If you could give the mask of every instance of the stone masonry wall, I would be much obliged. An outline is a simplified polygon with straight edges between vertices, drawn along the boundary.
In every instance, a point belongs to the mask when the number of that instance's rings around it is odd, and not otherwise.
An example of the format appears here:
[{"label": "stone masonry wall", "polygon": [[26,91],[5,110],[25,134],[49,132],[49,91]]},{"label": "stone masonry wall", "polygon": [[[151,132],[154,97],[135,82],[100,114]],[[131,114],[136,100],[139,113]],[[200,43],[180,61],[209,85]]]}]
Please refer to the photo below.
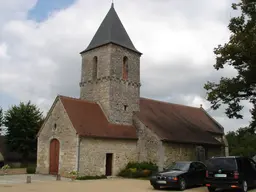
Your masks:
[{"label": "stone masonry wall", "polygon": [[[197,160],[196,157],[196,145],[190,144],[182,144],[166,143],[167,142],[163,143],[165,153],[164,164],[165,167],[171,164],[176,161],[193,161]],[[222,151],[222,148],[217,146],[218,147],[212,146],[205,146],[201,145],[205,148],[206,155],[206,159],[207,159],[213,156],[220,155]]]},{"label": "stone masonry wall", "polygon": [[165,153],[164,164],[165,167],[170,165],[176,161],[184,161],[195,160],[195,146],[192,144],[180,144],[168,143],[164,142],[163,144]]},{"label": "stone masonry wall", "polygon": [[[140,56],[139,54],[122,47],[112,44],[107,45],[103,46],[82,54],[82,67],[80,88],[80,98],[89,100],[99,102],[103,109],[106,115],[110,122],[114,123],[123,124],[132,124],[133,111],[139,111],[140,87]],[[128,59],[128,80],[123,80],[122,78],[123,58],[126,56]],[[97,79],[93,81],[93,59],[96,55],[98,59],[97,66],[98,66],[97,73]]]},{"label": "stone masonry wall", "polygon": [[208,147],[207,150],[207,154],[208,158],[210,158],[214,156],[223,156],[224,155],[223,152],[224,152],[222,147]]},{"label": "stone masonry wall", "polygon": [[[59,173],[64,175],[70,171],[76,170],[77,160],[77,140],[76,133],[60,100],[57,101],[57,102],[39,135],[38,139],[37,162],[37,173],[44,174],[49,174],[50,146],[50,141],[55,138],[59,140],[60,144],[59,167]],[[56,130],[54,125],[54,124],[56,124]]]},{"label": "stone masonry wall", "polygon": [[164,149],[162,143],[162,142],[156,134],[154,133],[148,128],[135,116],[134,117],[134,124],[137,129],[138,139],[138,145],[137,143],[138,149],[138,158],[140,162],[146,161],[149,162],[156,163],[161,171],[162,167],[163,168],[164,153]]},{"label": "stone masonry wall", "polygon": [[79,174],[88,176],[89,175],[93,176],[98,175],[105,175],[106,157],[106,153],[113,153],[112,174],[117,175],[129,162],[133,161],[137,161],[137,155],[136,151],[137,149],[136,144],[137,146],[137,140],[123,140],[101,139],[85,138],[81,138],[80,143],[80,151],[79,170]]},{"label": "stone masonry wall", "polygon": [[229,148],[227,140],[224,134],[222,135],[216,134],[212,134],[215,139],[219,141],[219,142],[223,144],[223,146],[221,148],[221,153],[217,153],[216,155],[216,152],[214,152],[216,156],[228,156],[229,154]]}]

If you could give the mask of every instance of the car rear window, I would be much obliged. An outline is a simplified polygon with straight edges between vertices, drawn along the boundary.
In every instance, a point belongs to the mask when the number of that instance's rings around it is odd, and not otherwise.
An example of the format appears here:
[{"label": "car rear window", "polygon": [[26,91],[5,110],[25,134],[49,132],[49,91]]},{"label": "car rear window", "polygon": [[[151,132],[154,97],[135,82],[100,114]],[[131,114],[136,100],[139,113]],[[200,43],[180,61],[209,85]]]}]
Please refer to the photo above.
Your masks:
[{"label": "car rear window", "polygon": [[235,158],[211,158],[213,159],[209,159],[206,163],[206,165],[208,170],[212,170],[223,169],[229,171],[237,170],[237,166]]}]

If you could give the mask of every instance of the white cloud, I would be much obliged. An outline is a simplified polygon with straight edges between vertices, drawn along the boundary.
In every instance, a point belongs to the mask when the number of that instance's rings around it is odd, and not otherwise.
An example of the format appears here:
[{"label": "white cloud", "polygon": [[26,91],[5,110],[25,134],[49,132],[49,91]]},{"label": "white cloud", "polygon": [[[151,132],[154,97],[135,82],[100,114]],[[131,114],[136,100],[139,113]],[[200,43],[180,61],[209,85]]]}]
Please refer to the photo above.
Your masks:
[{"label": "white cloud", "polygon": [[[227,28],[230,10],[231,0],[209,0],[205,2],[200,0],[190,1],[180,0],[172,1],[162,0],[156,1],[152,0],[130,1],[120,0],[114,6],[137,49],[144,53],[141,60],[142,96],[152,97],[196,106],[202,104],[207,107],[211,106],[203,99],[205,94],[202,85],[208,80],[218,80],[221,74],[230,74],[231,69],[217,74],[213,68],[214,60],[213,48],[227,40],[229,36]],[[0,2],[0,18],[6,17],[5,21],[0,19],[0,32],[2,36],[0,40],[0,90],[20,100],[31,100],[39,105],[43,110],[47,111],[58,93],[73,96],[79,96],[79,86],[81,62],[79,52],[85,49],[105,15],[110,7],[109,1],[102,1],[99,5],[99,1],[79,0],[71,6],[63,10],[51,13],[47,19],[40,23],[26,19],[28,10],[35,5],[36,0],[8,1],[7,4]],[[221,113],[220,123],[231,122]]]}]

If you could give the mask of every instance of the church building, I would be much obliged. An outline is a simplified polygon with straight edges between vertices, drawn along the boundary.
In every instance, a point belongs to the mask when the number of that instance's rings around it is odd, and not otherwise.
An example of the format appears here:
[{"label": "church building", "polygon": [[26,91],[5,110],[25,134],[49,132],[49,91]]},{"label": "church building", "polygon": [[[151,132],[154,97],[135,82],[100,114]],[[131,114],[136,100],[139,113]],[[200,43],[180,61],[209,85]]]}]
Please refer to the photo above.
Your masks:
[{"label": "church building", "polygon": [[140,60],[142,53],[136,49],[118,16],[112,3],[111,7],[91,41],[86,49],[80,53],[82,60],[80,90],[80,98],[74,98],[58,95],[53,103],[37,136],[38,140],[37,155],[37,173],[44,174],[57,174],[66,175],[71,171],[78,171],[80,175],[116,175],[130,162],[140,162],[144,161],[156,163],[160,169],[178,160],[204,160],[212,156],[228,154],[228,145],[224,133],[224,128],[216,121],[201,107],[193,107],[159,101],[140,97]]}]

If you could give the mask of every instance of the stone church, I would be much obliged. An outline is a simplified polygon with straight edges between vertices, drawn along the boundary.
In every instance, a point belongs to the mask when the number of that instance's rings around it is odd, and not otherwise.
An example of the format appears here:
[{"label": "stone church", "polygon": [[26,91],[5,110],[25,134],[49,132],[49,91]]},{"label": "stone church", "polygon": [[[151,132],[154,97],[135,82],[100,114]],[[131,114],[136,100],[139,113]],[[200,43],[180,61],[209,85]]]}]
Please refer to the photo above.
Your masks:
[{"label": "stone church", "polygon": [[224,128],[216,121],[201,107],[193,107],[159,101],[140,97],[140,58],[142,53],[137,50],[129,37],[112,4],[108,12],[87,48],[80,53],[82,58],[80,90],[80,98],[74,98],[58,95],[55,100],[38,134],[37,163],[37,173],[46,174],[58,174],[65,175],[71,171],[78,171],[80,175],[116,175],[125,167],[128,162],[141,161],[155,162],[161,169],[175,161],[180,160],[204,160],[211,156],[228,154],[228,145],[224,133]]}]

